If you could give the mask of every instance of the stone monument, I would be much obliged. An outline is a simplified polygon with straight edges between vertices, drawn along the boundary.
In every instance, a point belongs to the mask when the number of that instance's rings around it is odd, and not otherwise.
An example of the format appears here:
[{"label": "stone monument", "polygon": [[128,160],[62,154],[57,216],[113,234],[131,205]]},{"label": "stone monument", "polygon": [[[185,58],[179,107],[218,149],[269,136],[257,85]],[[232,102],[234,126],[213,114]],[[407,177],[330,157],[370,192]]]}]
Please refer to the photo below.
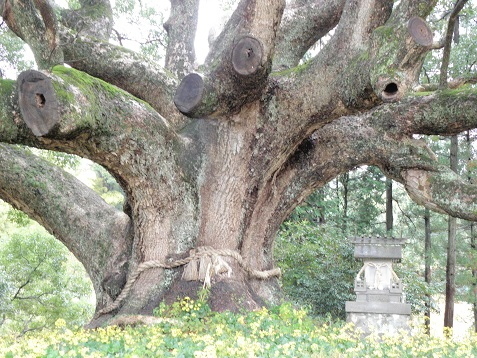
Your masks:
[{"label": "stone monument", "polygon": [[402,256],[402,247],[407,239],[375,237],[358,237],[350,240],[355,245],[354,254],[355,258],[363,260],[363,266],[355,278],[354,288],[356,295],[356,301],[347,301],[345,306],[347,321],[352,323],[367,335],[373,332],[379,334],[394,334],[402,330],[410,330],[409,321],[411,310],[411,305],[406,303],[403,295],[401,282],[393,269],[392,264],[401,260]]}]

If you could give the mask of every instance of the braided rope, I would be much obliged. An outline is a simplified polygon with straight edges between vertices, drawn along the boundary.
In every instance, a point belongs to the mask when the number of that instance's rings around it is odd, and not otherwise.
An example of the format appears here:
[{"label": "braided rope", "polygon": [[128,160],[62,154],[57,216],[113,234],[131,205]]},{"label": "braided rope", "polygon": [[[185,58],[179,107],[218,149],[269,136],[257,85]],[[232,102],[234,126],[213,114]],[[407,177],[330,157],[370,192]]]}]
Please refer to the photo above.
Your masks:
[{"label": "braided rope", "polygon": [[236,251],[228,249],[216,249],[204,246],[198,248],[198,251],[186,258],[177,260],[167,264],[157,260],[153,260],[144,262],[139,265],[129,278],[120,294],[114,302],[97,312],[96,317],[110,312],[118,308],[122,302],[129,294],[134,284],[141,273],[149,269],[155,268],[172,269],[185,265],[194,260],[207,256],[211,257],[218,256],[227,256],[235,259],[238,263],[251,277],[264,280],[273,277],[278,277],[282,274],[280,268],[276,268],[269,270],[262,271],[253,269],[244,263],[242,256]]}]

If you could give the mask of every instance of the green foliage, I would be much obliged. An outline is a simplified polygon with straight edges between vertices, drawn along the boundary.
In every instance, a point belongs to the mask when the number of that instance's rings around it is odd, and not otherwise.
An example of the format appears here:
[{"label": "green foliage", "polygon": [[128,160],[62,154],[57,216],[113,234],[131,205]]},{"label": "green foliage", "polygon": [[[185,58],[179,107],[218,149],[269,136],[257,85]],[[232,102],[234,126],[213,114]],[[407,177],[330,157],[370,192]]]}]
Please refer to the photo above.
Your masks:
[{"label": "green foliage", "polygon": [[35,149],[39,156],[55,165],[60,167],[64,169],[69,169],[73,170],[79,167],[80,161],[80,157],[73,155],[65,153],[52,151],[48,150],[41,150]]},{"label": "green foliage", "polygon": [[8,211],[7,216],[7,220],[8,220],[13,223],[20,227],[24,227],[31,223],[31,219],[24,213],[22,211],[12,208]]},{"label": "green foliage", "polygon": [[194,322],[197,324],[201,325],[203,320],[210,316],[212,313],[207,301],[209,294],[209,289],[204,288],[198,292],[198,300],[194,300],[189,297],[185,297],[182,299],[175,302],[170,306],[161,301],[160,305],[153,311],[154,316],[158,317],[175,318],[179,318],[188,322]]},{"label": "green foliage", "polygon": [[[474,3],[469,2],[464,8],[459,15],[459,39],[457,44],[455,36],[452,44],[449,71],[449,79],[475,77],[475,73],[477,69],[477,43],[475,40],[477,36],[477,29],[475,25],[475,15],[477,11]],[[420,78],[421,83],[439,83],[440,69],[442,57],[442,50],[429,52],[426,58]],[[446,30],[448,15],[455,2],[441,1],[429,20],[435,29],[443,36]]]},{"label": "green foliage", "polygon": [[[164,4],[156,3],[151,7],[148,2],[135,1],[133,0],[115,0],[113,11],[115,22],[119,24],[127,24],[127,26],[122,26],[114,29],[113,39],[117,41],[120,45],[136,50],[155,61],[163,59],[167,44],[166,33],[162,25],[165,21],[164,15],[168,9],[168,2],[164,2]],[[128,30],[132,28],[136,30],[133,32]]]},{"label": "green foliage", "polygon": [[106,169],[99,165],[95,164],[92,167],[96,177],[92,183],[92,189],[99,193],[104,200],[109,204],[116,207],[117,209],[121,209],[123,207],[124,199],[124,193],[122,189],[116,181]]},{"label": "green foliage", "polygon": [[84,270],[79,264],[68,258],[70,254],[64,246],[51,236],[39,229],[32,229],[31,227],[13,235],[0,247],[0,287],[2,288],[0,296],[0,316],[5,319],[0,327],[2,333],[15,332],[20,335],[29,331],[52,327],[57,319],[61,317],[73,323],[80,324],[84,322],[92,312],[92,307],[88,301],[91,294],[91,284],[84,275]]},{"label": "green foliage", "polygon": [[[404,284],[404,288],[406,303],[411,304],[412,313],[416,315],[424,315],[426,312],[426,304],[430,304],[431,311],[438,312],[438,307],[436,302],[431,297],[437,297],[443,290],[443,282],[441,281],[431,282],[431,284],[427,284],[424,279],[423,274],[417,273],[414,269],[415,261],[414,263],[404,260],[403,263],[395,265],[395,271]],[[428,303],[427,296],[428,294],[431,298]]]},{"label": "green foliage", "polygon": [[313,320],[302,310],[297,310],[289,304],[242,314],[210,312],[203,316],[200,325],[188,319],[191,300],[179,301],[176,308],[182,312],[173,318],[163,318],[156,324],[149,326],[123,327],[113,326],[91,330],[84,330],[67,326],[65,320],[59,319],[56,323],[56,329],[30,335],[18,341],[6,336],[0,343],[0,356],[11,357],[209,357],[396,357],[469,357],[477,355],[477,335],[471,335],[459,342],[448,339],[430,337],[418,331],[387,337],[375,337],[361,338],[360,331],[355,329],[352,325],[341,322],[324,323]]},{"label": "green foliage", "polygon": [[385,178],[378,168],[370,166],[360,168],[340,176],[308,197],[302,205],[296,208],[294,212],[290,215],[289,220],[299,221],[305,219],[311,222],[319,224],[327,223],[331,227],[339,228],[345,236],[376,235],[385,235],[384,215],[385,211],[384,197],[385,187]]},{"label": "green foliage", "polygon": [[2,70],[6,70],[5,73],[0,73],[4,76],[13,77],[18,73],[34,66],[32,61],[25,58],[25,43],[21,40],[8,29],[3,22],[0,26],[0,62]]},{"label": "green foliage", "polygon": [[338,231],[321,227],[304,220],[300,222],[290,221],[284,223],[276,241],[275,252],[275,258],[283,273],[282,280],[283,289],[288,298],[299,305],[308,306],[312,314],[330,314],[334,317],[345,318],[344,303],[348,300],[354,300],[353,286],[354,278],[361,265],[353,258],[353,247],[345,237]]}]

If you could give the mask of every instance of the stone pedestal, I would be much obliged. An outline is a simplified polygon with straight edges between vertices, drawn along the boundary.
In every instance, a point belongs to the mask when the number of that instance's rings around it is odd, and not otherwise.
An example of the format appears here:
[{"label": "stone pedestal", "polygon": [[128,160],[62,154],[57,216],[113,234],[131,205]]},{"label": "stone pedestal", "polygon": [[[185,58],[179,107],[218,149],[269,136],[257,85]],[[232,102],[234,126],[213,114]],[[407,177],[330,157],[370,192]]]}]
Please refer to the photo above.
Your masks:
[{"label": "stone pedestal", "polygon": [[347,322],[351,322],[362,331],[365,336],[369,335],[373,333],[380,335],[393,335],[398,334],[401,330],[410,331],[409,322],[409,314],[405,315],[397,314],[387,314],[367,313],[347,312]]},{"label": "stone pedestal", "polygon": [[402,330],[410,330],[409,321],[411,310],[410,304],[406,304],[402,291],[402,284],[392,267],[392,262],[399,262],[402,256],[401,246],[405,243],[403,239],[368,237],[362,237],[351,240],[355,246],[355,257],[364,261],[363,266],[356,276],[354,289],[357,296],[356,301],[347,301],[345,308],[348,322],[351,322],[366,335],[373,332],[379,334],[394,334]]}]

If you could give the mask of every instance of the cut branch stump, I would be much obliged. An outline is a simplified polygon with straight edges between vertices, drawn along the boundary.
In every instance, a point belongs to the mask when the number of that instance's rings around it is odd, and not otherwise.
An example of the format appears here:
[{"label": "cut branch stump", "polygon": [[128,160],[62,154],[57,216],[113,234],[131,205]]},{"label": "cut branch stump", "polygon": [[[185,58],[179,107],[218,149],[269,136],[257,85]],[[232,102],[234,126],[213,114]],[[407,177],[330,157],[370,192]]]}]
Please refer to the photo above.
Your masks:
[{"label": "cut branch stump", "polygon": [[203,97],[204,89],[204,82],[201,75],[197,73],[191,73],[184,77],[176,91],[174,98],[174,102],[177,108],[183,113],[187,115],[193,112],[200,104]]},{"label": "cut branch stump", "polygon": [[408,29],[409,33],[414,41],[419,45],[427,47],[433,45],[433,34],[426,21],[418,17],[412,17],[408,23]]},{"label": "cut branch stump", "polygon": [[235,71],[242,75],[249,75],[255,73],[258,69],[261,63],[263,55],[262,47],[260,41],[252,37],[248,36],[243,36],[237,43],[234,47],[232,54],[232,63]]},{"label": "cut branch stump", "polygon": [[43,136],[49,133],[51,130],[59,121],[58,103],[54,89],[50,79],[44,74],[38,71],[32,70],[21,72],[17,80],[17,85],[19,96],[19,106],[23,119],[28,127],[35,136]]},{"label": "cut branch stump", "polygon": [[195,73],[190,73],[183,78],[174,95],[174,103],[179,111],[185,115],[194,118],[220,115],[238,112],[243,105],[258,98],[265,83],[265,79],[269,72],[269,68],[264,65],[264,52],[262,42],[256,38],[247,35],[234,40],[230,47],[225,49],[220,57],[204,70],[203,74]]}]

